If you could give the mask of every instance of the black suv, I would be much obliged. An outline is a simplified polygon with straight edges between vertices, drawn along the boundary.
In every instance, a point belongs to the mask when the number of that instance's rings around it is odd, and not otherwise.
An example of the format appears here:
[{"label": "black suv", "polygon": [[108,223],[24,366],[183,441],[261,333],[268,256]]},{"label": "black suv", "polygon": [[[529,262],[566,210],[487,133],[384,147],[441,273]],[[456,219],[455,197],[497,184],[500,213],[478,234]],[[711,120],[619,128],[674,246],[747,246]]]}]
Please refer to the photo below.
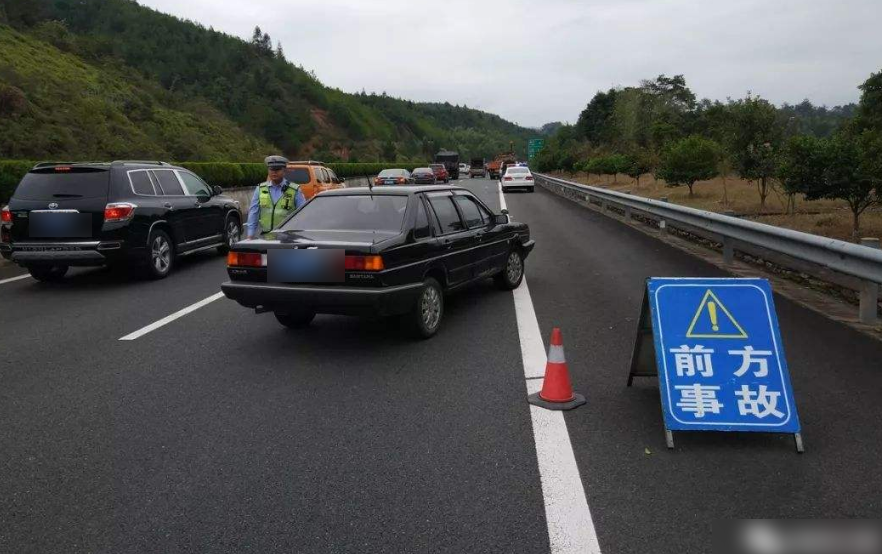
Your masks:
[{"label": "black suv", "polygon": [[223,195],[220,187],[211,187],[190,171],[163,162],[116,161],[109,163],[40,163],[27,173],[17,187],[7,207],[3,208],[0,230],[0,255],[30,270],[32,277],[42,281],[60,280],[71,266],[89,266],[138,264],[144,268],[148,276],[157,279],[167,276],[177,257],[212,248],[224,253],[240,238],[241,215],[237,201]]}]

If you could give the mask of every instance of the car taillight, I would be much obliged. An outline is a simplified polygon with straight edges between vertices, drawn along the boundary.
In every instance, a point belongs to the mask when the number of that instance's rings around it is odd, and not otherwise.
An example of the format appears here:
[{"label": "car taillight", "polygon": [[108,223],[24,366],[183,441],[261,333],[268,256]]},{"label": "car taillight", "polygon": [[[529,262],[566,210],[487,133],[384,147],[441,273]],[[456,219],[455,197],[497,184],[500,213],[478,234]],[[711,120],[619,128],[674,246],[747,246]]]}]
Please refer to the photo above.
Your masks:
[{"label": "car taillight", "polygon": [[395,181],[399,184],[403,184],[406,182],[405,178],[401,177],[400,177]]},{"label": "car taillight", "polygon": [[511,181],[514,179],[511,177],[506,176],[505,178],[504,176],[504,181]]},{"label": "car taillight", "polygon": [[4,206],[0,212],[0,222],[11,225],[13,221],[12,214],[8,206]]},{"label": "car taillight", "polygon": [[532,176],[527,176],[526,175],[525,180],[530,181],[534,180]]},{"label": "car taillight", "polygon": [[382,179],[378,178],[376,178],[375,181],[375,185],[382,185],[383,181]]},{"label": "car taillight", "polygon": [[228,253],[227,262],[228,266],[235,267],[266,267],[266,255],[258,253],[242,252],[236,252],[232,251]]},{"label": "car taillight", "polygon": [[137,206],[135,204],[127,203],[110,203],[106,205],[104,212],[104,221],[106,222],[125,221],[131,219]]},{"label": "car taillight", "polygon": [[345,270],[352,271],[380,271],[384,270],[384,263],[381,256],[345,256]]}]

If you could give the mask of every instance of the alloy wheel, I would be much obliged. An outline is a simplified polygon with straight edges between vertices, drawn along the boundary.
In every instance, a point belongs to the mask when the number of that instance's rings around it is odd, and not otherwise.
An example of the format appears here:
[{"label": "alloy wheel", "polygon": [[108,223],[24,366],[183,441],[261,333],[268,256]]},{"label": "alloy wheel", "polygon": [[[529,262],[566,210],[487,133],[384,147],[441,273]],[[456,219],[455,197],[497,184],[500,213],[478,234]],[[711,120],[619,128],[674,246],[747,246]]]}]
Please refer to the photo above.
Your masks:
[{"label": "alloy wheel", "polygon": [[440,294],[437,288],[430,286],[424,290],[421,301],[421,314],[423,322],[426,328],[430,330],[435,328],[438,324],[440,317],[441,305]]},{"label": "alloy wheel", "polygon": [[165,273],[168,269],[171,259],[171,249],[167,240],[162,236],[157,236],[152,243],[151,256],[151,260],[158,273]]}]

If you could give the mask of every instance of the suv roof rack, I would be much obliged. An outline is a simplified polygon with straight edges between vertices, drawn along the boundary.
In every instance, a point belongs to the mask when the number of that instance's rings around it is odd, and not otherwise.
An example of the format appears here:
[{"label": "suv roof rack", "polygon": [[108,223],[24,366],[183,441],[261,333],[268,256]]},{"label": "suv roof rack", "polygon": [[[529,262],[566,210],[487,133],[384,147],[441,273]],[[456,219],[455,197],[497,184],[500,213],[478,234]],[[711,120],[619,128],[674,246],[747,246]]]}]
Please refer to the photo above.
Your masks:
[{"label": "suv roof rack", "polygon": [[44,167],[49,167],[59,165],[89,164],[99,163],[97,162],[84,162],[62,161],[43,161],[36,163],[33,167],[33,169],[36,169]]},{"label": "suv roof rack", "polygon": [[162,161],[150,160],[113,160],[112,165],[138,164],[167,166],[171,165],[166,162]]},{"label": "suv roof rack", "polygon": [[289,161],[288,164],[291,165],[295,164],[306,165],[327,165],[323,162],[314,160],[300,160],[298,161]]}]

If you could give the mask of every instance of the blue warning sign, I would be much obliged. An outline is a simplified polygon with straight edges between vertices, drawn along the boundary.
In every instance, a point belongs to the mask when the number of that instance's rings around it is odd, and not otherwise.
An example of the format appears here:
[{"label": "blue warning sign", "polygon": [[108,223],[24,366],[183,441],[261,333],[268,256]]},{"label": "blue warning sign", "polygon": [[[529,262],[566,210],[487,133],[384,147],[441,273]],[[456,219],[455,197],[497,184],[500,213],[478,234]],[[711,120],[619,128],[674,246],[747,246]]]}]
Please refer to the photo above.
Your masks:
[{"label": "blue warning sign", "polygon": [[763,279],[652,278],[648,282],[648,294],[662,402],[666,427],[670,430],[703,430],[799,433],[800,427],[769,282]]}]

